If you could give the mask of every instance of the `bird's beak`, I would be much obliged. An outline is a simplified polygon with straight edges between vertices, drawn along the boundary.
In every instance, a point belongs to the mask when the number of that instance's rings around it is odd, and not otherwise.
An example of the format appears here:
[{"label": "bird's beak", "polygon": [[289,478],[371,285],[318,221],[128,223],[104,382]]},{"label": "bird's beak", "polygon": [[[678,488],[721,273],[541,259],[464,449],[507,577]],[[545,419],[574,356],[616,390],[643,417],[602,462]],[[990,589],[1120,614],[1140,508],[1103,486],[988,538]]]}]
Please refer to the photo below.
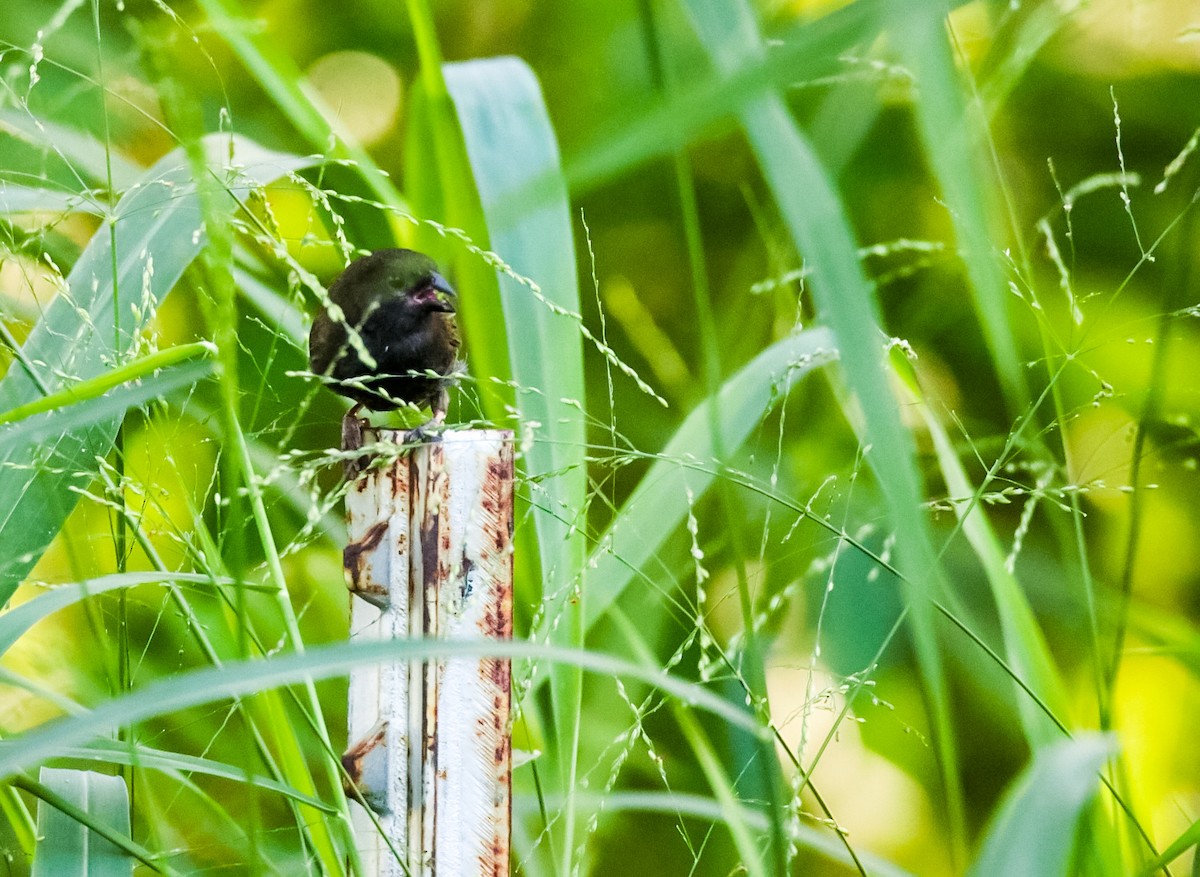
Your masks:
[{"label": "bird's beak", "polygon": [[439,293],[437,299],[443,310],[450,313],[454,313],[456,309],[451,299],[456,297],[456,292],[450,284],[440,273],[435,272],[432,274],[431,287]]}]

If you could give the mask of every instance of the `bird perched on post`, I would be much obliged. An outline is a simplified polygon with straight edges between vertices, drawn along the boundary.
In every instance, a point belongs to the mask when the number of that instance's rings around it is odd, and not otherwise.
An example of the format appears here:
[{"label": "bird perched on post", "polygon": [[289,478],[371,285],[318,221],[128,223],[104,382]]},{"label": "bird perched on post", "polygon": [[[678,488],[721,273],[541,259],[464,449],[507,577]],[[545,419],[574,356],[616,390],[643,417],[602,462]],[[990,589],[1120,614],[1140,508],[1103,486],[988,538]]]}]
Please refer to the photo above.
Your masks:
[{"label": "bird perched on post", "polygon": [[[448,390],[461,366],[457,356],[460,344],[452,299],[457,295],[429,257],[409,249],[382,249],[351,263],[329,288],[329,300],[342,311],[342,319],[333,318],[324,307],[314,319],[309,338],[311,371],[334,378],[331,389],[375,411],[389,411],[408,405],[431,409],[435,423],[444,419],[448,400]],[[373,367],[364,362],[363,351],[375,360]]]}]

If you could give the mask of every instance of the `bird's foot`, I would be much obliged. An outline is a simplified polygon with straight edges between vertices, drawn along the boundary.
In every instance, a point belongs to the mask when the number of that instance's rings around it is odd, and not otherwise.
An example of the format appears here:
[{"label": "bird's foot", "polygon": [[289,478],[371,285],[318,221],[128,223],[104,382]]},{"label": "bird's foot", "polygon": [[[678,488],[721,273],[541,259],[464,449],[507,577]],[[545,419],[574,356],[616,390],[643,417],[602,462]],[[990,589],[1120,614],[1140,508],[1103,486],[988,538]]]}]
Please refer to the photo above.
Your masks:
[{"label": "bird's foot", "polygon": [[421,444],[440,440],[443,425],[442,419],[435,418],[410,430],[405,433],[405,443]]},{"label": "bird's foot", "polygon": [[[351,407],[344,416],[342,423],[342,450],[347,451],[355,451],[363,446],[363,429],[365,422],[360,414],[364,406],[359,403]],[[353,481],[359,473],[368,463],[368,459],[364,457],[347,458],[344,462],[344,468],[345,476],[348,481]]]}]

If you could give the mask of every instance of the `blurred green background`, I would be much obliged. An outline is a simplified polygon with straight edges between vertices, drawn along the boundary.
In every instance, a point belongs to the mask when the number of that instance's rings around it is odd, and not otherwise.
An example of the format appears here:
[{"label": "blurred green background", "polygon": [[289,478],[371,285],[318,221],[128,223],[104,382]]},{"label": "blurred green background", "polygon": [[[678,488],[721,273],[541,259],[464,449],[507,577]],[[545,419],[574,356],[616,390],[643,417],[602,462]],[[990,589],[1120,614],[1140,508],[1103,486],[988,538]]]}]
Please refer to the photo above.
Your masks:
[{"label": "blurred green background", "polygon": [[[797,169],[794,189],[767,175],[737,118],[774,88],[820,161],[874,291],[882,324],[836,340],[889,364],[891,398],[924,487],[923,504],[899,515],[862,438],[864,388],[835,365],[795,382],[721,457],[717,488],[688,499],[687,520],[663,520],[662,542],[610,616],[570,643],[661,666],[740,705],[751,691],[782,747],[771,767],[742,732],[706,715],[701,730],[747,816],[763,863],[746,862],[696,738],[650,689],[586,675],[578,708],[578,771],[562,773],[574,744],[544,689],[527,695],[514,746],[548,753],[516,769],[514,873],[683,874],[777,873],[771,845],[787,834],[786,874],[1006,872],[981,853],[996,833],[1004,795],[1043,743],[1018,716],[1029,704],[1004,668],[1031,679],[1044,641],[1057,731],[1114,731],[1119,753],[1041,859],[1048,873],[1138,873],[1175,841],[1186,873],[1200,801],[1200,762],[1192,733],[1200,715],[1198,393],[1196,143],[1200,122],[1200,5],[1172,0],[756,3],[764,56],[739,54],[739,32],[705,43],[698,5],[665,1],[447,0],[429,3],[212,0],[194,3],[21,1],[0,8],[0,312],[12,342],[24,342],[90,239],[109,228],[98,216],[169,151],[208,132],[232,132],[282,154],[325,157],[249,198],[232,257],[209,248],[153,313],[143,313],[142,353],[217,335],[221,270],[238,286],[235,344],[218,344],[238,375],[233,413],[246,434],[302,641],[312,645],[346,638],[337,465],[321,455],[339,442],[340,402],[307,377],[296,330],[318,304],[313,285],[336,277],[351,247],[432,246],[466,299],[489,269],[456,238],[438,238],[421,219],[461,227],[481,244],[473,182],[429,78],[437,62],[413,31],[427,13],[445,62],[515,54],[535,73],[562,156],[574,250],[582,324],[615,352],[583,341],[586,445],[570,448],[575,472],[586,472],[586,505],[571,510],[593,549],[688,414],[769,346],[829,320],[830,304],[859,293],[820,276],[821,254],[801,251],[782,203],[823,205]],[[13,599],[16,606],[52,586],[130,570],[220,571],[244,582],[269,583],[270,551],[231,491],[221,380],[205,380],[127,415],[116,451],[79,483],[85,493]],[[43,620],[3,653],[0,733],[11,738],[63,714],[63,697],[86,706],[208,662],[184,614],[158,584],[84,600]],[[277,795],[237,780],[135,771],[134,838],[182,873],[319,873],[330,868]],[[245,732],[228,700],[140,723],[134,736],[145,746],[249,766]],[[481,366],[516,355],[522,328],[464,313],[470,369],[450,420],[500,422],[537,444],[544,425],[502,416]],[[532,518],[548,474],[525,465],[518,532],[517,633],[544,642],[556,616],[573,617],[538,574]],[[909,590],[878,559],[904,566],[906,517],[922,521],[939,571]],[[295,647],[269,596],[250,590],[236,609],[254,614],[265,652]],[[27,873],[20,814],[33,798],[10,793],[2,841],[8,873]],[[332,746],[344,745],[345,680],[318,686]],[[323,758],[291,702],[272,715],[293,728],[311,765]],[[968,506],[996,538],[991,555],[957,521]],[[929,624],[937,660],[923,660],[920,628],[925,592],[939,601]],[[1015,647],[1004,618],[1029,606],[1036,624]],[[615,356],[670,403],[665,407],[613,367]],[[934,431],[946,437],[968,481],[958,481]],[[509,210],[537,210],[544,195],[530,189]],[[218,638],[242,656],[236,618]],[[955,743],[939,750],[938,703]],[[206,591],[191,598],[221,616],[221,602]],[[566,575],[587,602],[593,580]],[[127,479],[116,494],[94,475]],[[757,630],[746,637],[745,595]],[[579,809],[557,817],[569,792]]]}]

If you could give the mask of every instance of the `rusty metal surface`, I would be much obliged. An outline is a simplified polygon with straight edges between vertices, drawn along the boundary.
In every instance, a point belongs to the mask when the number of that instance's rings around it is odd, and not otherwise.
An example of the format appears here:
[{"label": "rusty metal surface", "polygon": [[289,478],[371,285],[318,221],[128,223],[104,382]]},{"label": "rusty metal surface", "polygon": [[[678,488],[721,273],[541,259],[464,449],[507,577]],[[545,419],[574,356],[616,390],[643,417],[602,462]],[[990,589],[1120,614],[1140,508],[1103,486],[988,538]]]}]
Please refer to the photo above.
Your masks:
[{"label": "rusty metal surface", "polygon": [[[465,658],[358,668],[351,675],[349,722],[351,746],[343,760],[360,800],[373,810],[388,841],[380,837],[370,816],[355,806],[354,822],[366,874],[459,877],[508,875],[511,815],[510,668],[507,660]],[[447,433],[387,462],[361,457],[348,466],[347,518],[350,541],[344,555],[348,586],[360,599],[351,599],[352,637],[512,638],[512,433],[476,430]],[[345,447],[352,451],[379,442],[402,442],[410,436],[357,423],[344,426]],[[392,849],[403,851],[404,862],[397,861]]]},{"label": "rusty metal surface", "polygon": [[[443,874],[508,875],[511,812],[510,667],[508,660],[460,657],[444,661],[439,693],[439,788],[437,861]],[[447,466],[456,474],[449,496],[449,538],[442,544],[440,573],[444,573],[442,634],[453,639],[506,639],[512,636],[512,444],[502,432],[480,432],[448,434],[443,448]]]},{"label": "rusty metal surface", "polygon": [[350,591],[371,602],[380,608],[387,608],[389,591],[386,584],[375,580],[372,575],[373,567],[369,562],[371,554],[378,548],[388,534],[389,526],[388,521],[377,521],[367,529],[360,538],[351,540],[343,550],[343,563]]},{"label": "rusty metal surface", "polygon": [[387,743],[389,723],[383,720],[366,736],[353,745],[342,757],[341,761],[346,774],[345,790],[348,796],[370,807],[377,813],[388,813],[387,778],[388,763]]},{"label": "rusty metal surface", "polygon": [[[408,578],[409,522],[412,514],[408,474],[410,462],[407,456],[394,455],[385,461],[361,457],[346,469],[352,479],[345,499],[350,550],[345,553],[347,583],[350,589],[351,639],[386,639],[410,637]],[[350,747],[346,757],[359,768],[358,786],[362,798],[374,813],[352,803],[352,818],[365,873],[380,877],[396,877],[407,872],[405,863],[397,862],[390,848],[407,849],[408,729],[396,705],[405,702],[410,672],[406,661],[356,667],[350,674],[348,721]],[[385,436],[359,421],[342,429],[349,451],[381,442]]]}]

